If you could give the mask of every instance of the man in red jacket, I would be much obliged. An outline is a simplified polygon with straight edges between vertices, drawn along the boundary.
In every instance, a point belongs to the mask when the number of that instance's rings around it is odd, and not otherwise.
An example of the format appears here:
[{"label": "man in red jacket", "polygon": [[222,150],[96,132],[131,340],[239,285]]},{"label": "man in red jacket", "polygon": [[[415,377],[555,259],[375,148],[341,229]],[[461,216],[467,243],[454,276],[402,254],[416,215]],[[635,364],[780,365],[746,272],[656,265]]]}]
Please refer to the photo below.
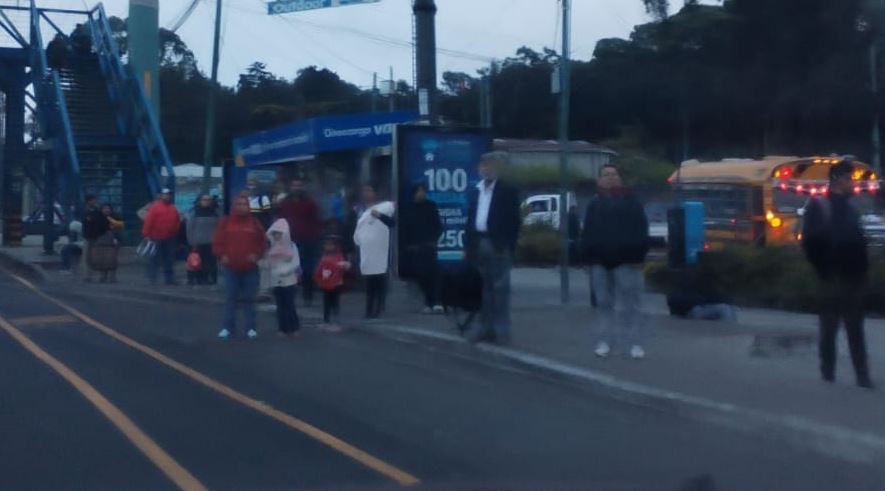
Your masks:
[{"label": "man in red jacket", "polygon": [[180,214],[172,202],[171,189],[163,188],[158,198],[148,210],[142,230],[143,237],[154,241],[157,246],[155,255],[148,264],[148,277],[152,284],[156,284],[158,271],[161,263],[164,271],[165,283],[169,285],[175,285],[174,272],[174,263],[177,244],[177,238],[180,227]]},{"label": "man in red jacket", "polygon": [[[279,204],[278,217],[286,220],[290,226],[291,236],[299,251],[302,266],[305,271],[314,271],[320,254],[320,238],[322,234],[322,225],[319,207],[306,190],[304,181],[300,179],[293,179],[290,184],[290,195]],[[311,303],[315,286],[311,275],[305,275],[303,282],[303,297],[307,306]]]},{"label": "man in red jacket", "polygon": [[223,266],[224,283],[226,292],[223,325],[217,337],[227,340],[235,331],[237,303],[241,303],[243,307],[247,337],[253,339],[257,338],[255,301],[259,288],[259,276],[258,261],[263,256],[267,246],[265,231],[259,221],[250,214],[250,205],[248,197],[240,196],[233,203],[231,216],[222,218],[217,228],[213,240],[213,252]]}]

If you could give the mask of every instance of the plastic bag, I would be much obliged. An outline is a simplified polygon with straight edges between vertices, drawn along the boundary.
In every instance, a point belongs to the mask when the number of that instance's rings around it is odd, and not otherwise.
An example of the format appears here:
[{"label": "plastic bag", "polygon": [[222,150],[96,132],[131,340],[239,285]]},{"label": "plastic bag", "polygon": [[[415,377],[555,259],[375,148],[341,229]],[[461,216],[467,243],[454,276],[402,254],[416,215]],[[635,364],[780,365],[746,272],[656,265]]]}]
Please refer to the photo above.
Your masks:
[{"label": "plastic bag", "polygon": [[136,254],[140,257],[145,258],[150,258],[154,256],[157,251],[157,247],[156,243],[152,240],[145,238],[139,245],[136,250]]},{"label": "plastic bag", "polygon": [[202,261],[199,253],[195,251],[191,251],[187,257],[186,263],[188,272],[198,272],[202,270]]}]

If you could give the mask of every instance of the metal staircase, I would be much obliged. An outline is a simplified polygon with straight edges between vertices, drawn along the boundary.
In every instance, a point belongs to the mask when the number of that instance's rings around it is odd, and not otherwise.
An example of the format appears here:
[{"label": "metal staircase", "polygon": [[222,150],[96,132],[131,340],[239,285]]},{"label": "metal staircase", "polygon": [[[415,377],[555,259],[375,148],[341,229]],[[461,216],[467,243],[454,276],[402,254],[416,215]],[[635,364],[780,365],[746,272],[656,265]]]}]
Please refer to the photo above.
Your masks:
[{"label": "metal staircase", "polygon": [[[121,214],[130,232],[126,235],[130,241],[138,241],[140,221],[135,213],[164,187],[174,188],[174,171],[156,118],[139,82],[121,60],[120,52],[102,4],[82,13],[90,39],[67,44],[67,56],[50,68],[41,30],[44,22],[56,28],[48,16],[52,9],[37,9],[35,1],[31,0],[30,9],[31,28],[29,50],[32,82],[39,129],[35,139],[47,153],[43,171],[26,173],[32,178],[43,177],[38,186],[43,192],[45,206],[57,201],[69,212],[67,218],[78,215],[85,195],[95,194],[101,202],[110,204]],[[168,177],[165,182],[160,174],[163,167]]]}]

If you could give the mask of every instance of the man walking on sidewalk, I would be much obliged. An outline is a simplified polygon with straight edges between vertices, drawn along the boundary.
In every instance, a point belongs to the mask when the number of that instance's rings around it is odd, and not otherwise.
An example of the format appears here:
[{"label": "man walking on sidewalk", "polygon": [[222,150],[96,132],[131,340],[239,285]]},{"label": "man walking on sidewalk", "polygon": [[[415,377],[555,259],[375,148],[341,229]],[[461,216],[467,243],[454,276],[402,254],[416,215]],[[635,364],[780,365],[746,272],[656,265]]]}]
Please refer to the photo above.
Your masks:
[{"label": "man walking on sidewalk", "polygon": [[491,152],[483,155],[479,163],[480,182],[470,195],[466,239],[468,259],[478,267],[483,280],[482,308],[479,325],[472,328],[467,332],[467,337],[471,342],[494,341],[500,344],[510,344],[510,302],[511,270],[521,223],[519,195],[517,189],[498,178],[498,170],[509,162],[509,155],[505,152]]},{"label": "man walking on sidewalk", "polygon": [[225,291],[225,300],[223,326],[217,337],[227,340],[235,331],[237,304],[242,304],[244,313],[247,338],[252,339],[257,338],[256,315],[256,298],[259,288],[259,277],[258,262],[264,254],[267,246],[267,241],[264,230],[258,219],[251,215],[248,196],[240,196],[233,202],[231,215],[222,219],[217,227],[213,241],[213,252],[219,259],[223,268],[223,275]]},{"label": "man walking on sidewalk", "polygon": [[855,370],[857,383],[861,387],[873,389],[868,369],[864,332],[864,310],[865,288],[868,265],[866,241],[858,213],[850,203],[854,186],[852,179],[854,168],[850,160],[844,160],[831,168],[829,172],[829,195],[813,200],[806,210],[803,232],[803,247],[807,257],[819,277],[821,290],[819,319],[820,325],[819,351],[821,375],[825,381],[831,382],[835,380],[836,340],[840,321],[844,321],[851,355]]},{"label": "man walking on sidewalk", "polygon": [[598,182],[598,194],[592,199],[587,208],[583,232],[583,250],[591,268],[591,283],[600,314],[598,343],[595,350],[597,356],[606,357],[610,354],[612,345],[623,342],[630,346],[630,356],[635,359],[644,358],[645,354],[641,339],[640,310],[644,281],[642,267],[649,248],[648,222],[642,205],[632,190],[623,185],[618,169],[612,164],[606,164],[600,171]]},{"label": "man walking on sidewalk", "polygon": [[148,278],[153,285],[157,282],[158,270],[162,266],[166,285],[175,285],[174,272],[174,265],[178,236],[181,222],[179,213],[172,201],[171,189],[163,188],[159,197],[148,210],[142,230],[142,236],[156,243],[156,252],[148,265]]}]

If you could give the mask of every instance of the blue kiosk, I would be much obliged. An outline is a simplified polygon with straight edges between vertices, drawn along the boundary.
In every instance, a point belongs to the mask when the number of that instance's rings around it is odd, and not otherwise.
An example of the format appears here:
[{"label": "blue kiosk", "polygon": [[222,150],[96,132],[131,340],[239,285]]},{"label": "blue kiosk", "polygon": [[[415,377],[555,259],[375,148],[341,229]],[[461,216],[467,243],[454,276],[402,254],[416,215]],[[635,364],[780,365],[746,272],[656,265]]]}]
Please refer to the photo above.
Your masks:
[{"label": "blue kiosk", "polygon": [[225,190],[228,197],[235,196],[245,188],[248,180],[256,181],[265,195],[276,195],[288,181],[296,177],[305,178],[311,190],[331,215],[333,197],[346,189],[354,189],[359,183],[370,179],[380,183],[383,192],[392,194],[392,147],[394,131],[398,124],[416,121],[419,115],[411,110],[402,112],[366,113],[312,118],[264,131],[235,138],[233,142],[234,164],[226,169]]}]

